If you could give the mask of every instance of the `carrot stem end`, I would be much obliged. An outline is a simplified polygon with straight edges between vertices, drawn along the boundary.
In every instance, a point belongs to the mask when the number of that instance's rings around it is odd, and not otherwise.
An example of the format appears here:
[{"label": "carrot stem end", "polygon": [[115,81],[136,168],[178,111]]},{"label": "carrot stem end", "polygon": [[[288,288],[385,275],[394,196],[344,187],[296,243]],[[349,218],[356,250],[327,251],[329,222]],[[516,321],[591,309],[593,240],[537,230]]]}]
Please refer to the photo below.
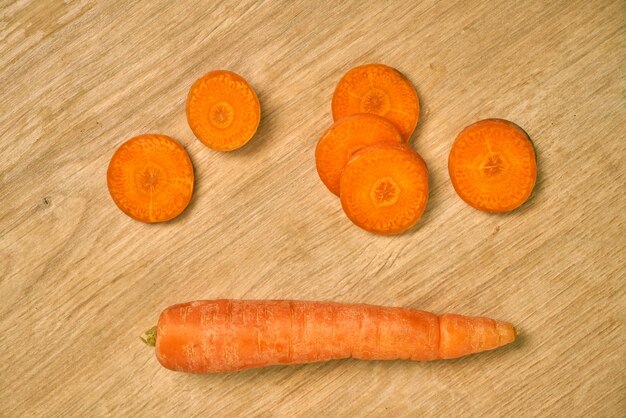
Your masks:
[{"label": "carrot stem end", "polygon": [[156,345],[157,327],[158,326],[154,326],[148,330],[144,333],[144,336],[140,336],[140,339],[147,345],[153,347]]}]

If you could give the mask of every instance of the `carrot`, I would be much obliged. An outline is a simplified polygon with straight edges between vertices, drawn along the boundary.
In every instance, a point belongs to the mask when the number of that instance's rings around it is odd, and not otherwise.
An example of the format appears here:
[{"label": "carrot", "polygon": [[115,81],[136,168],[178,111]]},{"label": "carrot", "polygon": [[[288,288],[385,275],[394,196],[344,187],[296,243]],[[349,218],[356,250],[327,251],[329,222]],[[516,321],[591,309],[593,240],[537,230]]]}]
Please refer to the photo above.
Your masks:
[{"label": "carrot", "polygon": [[380,64],[370,64],[356,67],[348,71],[340,80],[334,92],[332,99],[332,111],[334,120],[338,120],[352,114],[359,113],[373,113],[387,118],[396,126],[407,143],[419,120],[419,99],[413,86],[403,75],[393,68]]},{"label": "carrot", "polygon": [[150,345],[154,345],[158,361],[168,369],[193,373],[223,373],[274,365],[289,365],[348,358],[368,360],[422,360],[449,359],[496,348],[514,342],[516,334],[511,324],[486,318],[445,314],[440,316],[430,313],[411,309],[355,304],[277,300],[273,301],[209,300],[185,303],[169,307],[162,312],[156,327],[147,332],[148,336],[144,341]]},{"label": "carrot", "polygon": [[425,208],[428,197],[428,170],[422,158],[406,145],[390,144],[379,144],[364,149],[354,154],[342,173],[340,185],[340,198],[344,212],[353,223],[370,232],[382,234],[396,234],[408,230],[419,220]]},{"label": "carrot", "polygon": [[196,137],[209,148],[220,151],[229,151],[237,149],[245,145],[254,135],[259,125],[261,112],[258,98],[255,92],[245,79],[233,72],[222,70],[209,72],[194,83],[189,91],[186,108],[186,112],[189,125]]},{"label": "carrot", "polygon": [[318,142],[315,153],[317,171],[322,181],[332,193],[339,196],[341,172],[353,154],[363,148],[379,143],[402,143],[402,138],[394,125],[385,118],[372,114],[356,114],[339,120],[332,125],[323,135]]},{"label": "carrot", "polygon": [[448,165],[451,181],[458,195],[467,203],[476,209],[488,212],[508,212],[522,205],[530,197],[536,181],[536,159],[533,145],[528,136],[520,127],[513,123],[502,119],[487,119],[475,123],[463,129],[456,139],[450,152]]},{"label": "carrot", "polygon": [[145,134],[130,139],[117,149],[110,162],[107,173],[107,183],[110,194],[117,206],[127,215],[137,220],[150,223],[167,221],[179,215],[188,205],[192,195],[194,183],[194,174],[191,160],[183,147],[175,140],[165,135]]}]

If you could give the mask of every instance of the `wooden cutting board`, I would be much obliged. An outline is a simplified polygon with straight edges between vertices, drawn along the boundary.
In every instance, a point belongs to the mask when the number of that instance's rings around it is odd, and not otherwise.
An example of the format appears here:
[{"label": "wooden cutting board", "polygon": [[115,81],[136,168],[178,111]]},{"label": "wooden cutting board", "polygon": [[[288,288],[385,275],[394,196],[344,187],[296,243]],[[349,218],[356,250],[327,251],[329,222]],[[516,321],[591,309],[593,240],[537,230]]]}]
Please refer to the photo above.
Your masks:
[{"label": "wooden cutting board", "polygon": [[[621,1],[452,1],[448,2],[308,1],[253,2],[7,1],[0,12],[0,297],[0,416],[443,416],[623,416],[626,411],[625,337],[626,265],[625,129],[626,123],[626,7]],[[458,360],[423,363],[342,361],[211,376],[184,375],[163,369],[139,337],[168,305],[190,299],[223,298],[282,298],[360,302],[493,317],[514,322],[521,334],[517,343],[503,349]],[[353,226],[318,178],[314,163],[314,144],[331,122],[330,101],[336,82],[351,66],[380,61],[401,70],[416,86],[422,103],[421,119],[411,143],[429,165],[431,192],[425,216],[411,232],[395,237],[373,236]],[[466,125],[488,116],[514,120],[532,136],[538,154],[539,176],[534,195],[521,209],[506,215],[491,215],[471,209],[454,192],[447,173],[447,156],[455,136]],[[110,155],[126,138],[148,132],[168,134],[183,143],[194,163],[197,183],[192,204],[180,218],[166,224],[141,224],[120,213],[107,193],[105,175]],[[212,152],[194,138],[183,113],[187,91],[195,78],[218,67],[244,75],[259,94],[263,115],[258,133],[244,149],[231,153]]]}]

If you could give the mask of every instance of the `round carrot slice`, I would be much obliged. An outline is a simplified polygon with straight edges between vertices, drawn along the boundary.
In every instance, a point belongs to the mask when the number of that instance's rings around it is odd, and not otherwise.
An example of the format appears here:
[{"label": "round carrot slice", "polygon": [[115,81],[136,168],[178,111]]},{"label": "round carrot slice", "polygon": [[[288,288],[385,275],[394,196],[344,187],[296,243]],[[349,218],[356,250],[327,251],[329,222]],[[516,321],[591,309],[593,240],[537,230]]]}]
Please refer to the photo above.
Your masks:
[{"label": "round carrot slice", "polygon": [[451,181],[458,195],[467,203],[476,209],[488,212],[508,212],[522,205],[532,193],[536,180],[536,159],[533,145],[528,136],[520,127],[509,121],[498,119],[487,119],[475,123],[463,129],[456,139],[450,152],[448,165]]},{"label": "round carrot slice", "polygon": [[191,161],[185,149],[176,141],[168,136],[152,134],[145,134],[130,139],[118,148],[111,159],[107,173],[107,183],[110,194],[117,206],[129,216],[137,220],[150,223],[168,221],[181,214],[191,200],[194,183],[194,174]]},{"label": "round carrot slice", "polygon": [[340,196],[343,209],[350,220],[358,226],[370,232],[382,234],[395,234],[403,232],[415,225],[422,215],[428,198],[428,170],[422,158],[406,145],[390,144],[379,144],[364,149],[354,154],[341,175]]},{"label": "round carrot slice", "polygon": [[393,124],[385,118],[372,114],[356,114],[336,121],[323,135],[316,146],[316,165],[318,173],[322,181],[332,193],[339,196],[341,172],[353,154],[363,148],[380,143],[402,143],[403,139]]},{"label": "round carrot slice", "polygon": [[258,97],[249,84],[240,76],[232,72],[223,70],[216,70],[208,73],[199,79],[192,85],[187,99],[186,112],[189,125],[196,137],[209,148],[220,151],[229,151],[237,149],[245,145],[254,135],[259,125],[261,112]]},{"label": "round carrot slice", "polygon": [[408,141],[416,126],[419,118],[419,99],[413,86],[403,75],[393,68],[380,64],[370,64],[353,68],[344,75],[339,82],[334,92],[332,100],[332,111],[334,120],[338,120],[352,114],[359,113],[373,113],[389,119],[398,129],[404,139]]}]

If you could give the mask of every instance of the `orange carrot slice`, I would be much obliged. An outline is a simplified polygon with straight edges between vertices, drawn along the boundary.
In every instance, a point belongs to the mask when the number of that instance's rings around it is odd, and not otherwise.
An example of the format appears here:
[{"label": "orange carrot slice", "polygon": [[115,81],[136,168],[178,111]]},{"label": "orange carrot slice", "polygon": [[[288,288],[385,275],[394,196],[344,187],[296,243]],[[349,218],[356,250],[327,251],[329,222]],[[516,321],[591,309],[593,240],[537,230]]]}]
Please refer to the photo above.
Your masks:
[{"label": "orange carrot slice", "polygon": [[370,232],[381,234],[395,234],[403,232],[414,226],[423,214],[428,197],[428,170],[422,158],[406,145],[390,144],[379,144],[364,149],[354,154],[341,175],[340,196],[343,209],[350,220],[358,226]]},{"label": "orange carrot slice", "polygon": [[127,215],[137,220],[150,223],[167,221],[176,217],[188,206],[192,195],[194,183],[194,174],[191,161],[185,149],[175,140],[165,135],[145,134],[130,139],[118,148],[111,159],[107,173],[107,183],[110,194],[117,206]]},{"label": "orange carrot slice", "polygon": [[463,129],[456,139],[450,152],[448,165],[451,181],[458,195],[467,203],[478,210],[495,213],[511,211],[524,203],[532,193],[536,180],[536,159],[533,145],[528,136],[520,127],[509,121],[498,119],[487,119],[475,123]]},{"label": "orange carrot slice", "polygon": [[416,126],[419,118],[419,99],[413,86],[403,75],[393,68],[380,64],[370,64],[353,68],[344,75],[339,82],[334,92],[332,100],[332,111],[334,120],[338,120],[352,114],[359,113],[373,113],[389,119],[398,129],[404,139],[408,141]]},{"label": "orange carrot slice", "polygon": [[189,125],[196,137],[209,148],[220,151],[229,151],[237,149],[245,145],[254,135],[259,125],[261,112],[258,97],[249,84],[240,76],[232,72],[223,70],[216,70],[208,73],[199,79],[192,85],[187,99],[186,112]]},{"label": "orange carrot slice", "polygon": [[323,135],[316,146],[316,165],[318,173],[322,181],[332,193],[339,196],[341,172],[353,154],[363,148],[380,143],[402,143],[403,139],[393,124],[385,118],[372,114],[356,114],[336,121]]}]

